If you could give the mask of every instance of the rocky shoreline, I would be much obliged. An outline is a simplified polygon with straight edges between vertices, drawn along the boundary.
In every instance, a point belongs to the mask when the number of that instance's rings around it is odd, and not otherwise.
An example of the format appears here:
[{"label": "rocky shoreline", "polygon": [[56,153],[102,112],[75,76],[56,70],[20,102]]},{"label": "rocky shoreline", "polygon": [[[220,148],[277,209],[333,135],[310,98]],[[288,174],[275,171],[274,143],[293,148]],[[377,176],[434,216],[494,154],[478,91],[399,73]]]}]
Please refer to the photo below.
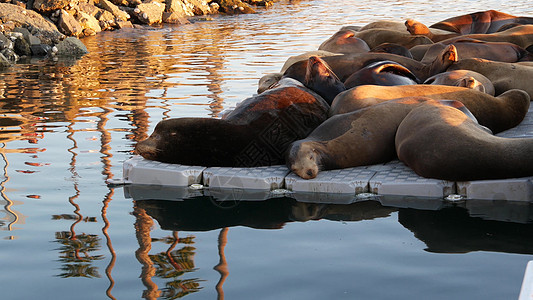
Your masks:
[{"label": "rocky shoreline", "polygon": [[258,6],[268,7],[278,0],[121,0],[0,0],[0,47],[0,70],[9,67],[23,57],[70,56],[78,57],[87,53],[87,49],[79,38],[94,35],[100,32],[138,26],[154,25],[163,23],[186,24],[190,22],[189,17],[218,14],[231,14],[254,13]]}]

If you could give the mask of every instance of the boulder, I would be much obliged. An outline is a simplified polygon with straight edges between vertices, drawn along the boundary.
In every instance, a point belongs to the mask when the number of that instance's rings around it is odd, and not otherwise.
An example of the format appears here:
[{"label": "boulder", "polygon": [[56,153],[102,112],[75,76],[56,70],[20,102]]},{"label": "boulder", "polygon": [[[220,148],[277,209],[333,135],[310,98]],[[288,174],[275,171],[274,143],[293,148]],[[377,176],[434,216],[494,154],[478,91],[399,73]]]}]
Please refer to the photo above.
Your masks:
[{"label": "boulder", "polygon": [[3,55],[0,52],[0,70],[6,69],[12,65],[10,61]]},{"label": "boulder", "polygon": [[165,5],[166,3],[165,11],[169,13],[175,13],[174,15],[178,14],[176,15],[183,17],[190,16],[194,16],[194,12],[192,8],[193,7],[189,7],[181,0],[166,0]]},{"label": "boulder", "polygon": [[117,20],[116,22],[115,17],[111,12],[102,9],[97,13],[96,18],[99,22],[99,24],[102,30],[109,30],[114,28],[117,27]]},{"label": "boulder", "polygon": [[67,12],[61,8],[58,23],[58,27],[62,33],[68,36],[73,36],[77,37],[82,35],[83,33],[83,29],[80,23],[71,15]]},{"label": "boulder", "polygon": [[20,27],[27,28],[32,35],[39,38],[42,42],[50,45],[58,42],[65,37],[60,33],[55,25],[36,12],[31,10],[27,10],[21,7],[12,4],[0,3],[0,20],[4,23],[13,22],[16,27]]},{"label": "boulder", "polygon": [[98,4],[101,8],[112,13],[118,20],[127,21],[130,17],[130,15],[119,8],[119,7],[107,0],[100,0]]},{"label": "boulder", "polygon": [[220,12],[228,14],[236,14],[251,13],[255,13],[255,11],[250,5],[239,0],[221,0],[217,1],[220,7],[219,10]]},{"label": "boulder", "polygon": [[14,42],[14,51],[20,56],[31,56],[31,48],[29,42],[24,38],[22,34],[20,34],[20,36],[15,37]]},{"label": "boulder", "polygon": [[155,1],[151,1],[153,2],[139,4],[134,11],[135,15],[139,21],[143,23],[148,25],[157,24],[162,22],[162,15],[165,8],[161,3]]},{"label": "boulder", "polygon": [[[58,10],[63,9],[69,6],[71,2],[71,1],[72,0],[35,0],[33,4],[33,8],[39,12],[43,13],[47,13]],[[79,2],[77,1],[72,1],[73,2]]]},{"label": "boulder", "polygon": [[163,15],[162,20],[164,23],[179,24],[189,24],[190,22],[182,15],[176,12],[163,12]]},{"label": "boulder", "polygon": [[4,49],[11,49],[13,48],[13,44],[12,40],[5,36],[4,34],[0,33],[0,51]]},{"label": "boulder", "polygon": [[99,24],[99,21],[93,16],[83,12],[84,11],[78,11],[75,16],[75,18],[81,26],[83,30],[84,36],[90,36],[102,31],[102,30]]},{"label": "boulder", "polygon": [[66,57],[80,57],[88,53],[86,46],[78,38],[72,37],[68,37],[62,41],[55,46],[57,50],[56,55]]}]

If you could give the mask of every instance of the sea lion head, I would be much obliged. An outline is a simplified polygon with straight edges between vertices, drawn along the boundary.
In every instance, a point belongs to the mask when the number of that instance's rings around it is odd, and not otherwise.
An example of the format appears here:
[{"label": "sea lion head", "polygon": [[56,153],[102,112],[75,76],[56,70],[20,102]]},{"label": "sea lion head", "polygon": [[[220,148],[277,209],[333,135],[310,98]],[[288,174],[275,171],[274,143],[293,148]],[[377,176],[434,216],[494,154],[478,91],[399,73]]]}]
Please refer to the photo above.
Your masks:
[{"label": "sea lion head", "polygon": [[343,83],[331,69],[326,62],[317,56],[312,56],[308,58],[304,82],[304,85],[319,94],[330,106],[335,96],[346,89]]},{"label": "sea lion head", "polygon": [[299,176],[304,179],[311,179],[316,177],[319,171],[320,158],[320,154],[313,145],[315,142],[310,142],[296,141],[291,147],[289,151],[289,155],[287,160],[287,164],[291,171]]}]

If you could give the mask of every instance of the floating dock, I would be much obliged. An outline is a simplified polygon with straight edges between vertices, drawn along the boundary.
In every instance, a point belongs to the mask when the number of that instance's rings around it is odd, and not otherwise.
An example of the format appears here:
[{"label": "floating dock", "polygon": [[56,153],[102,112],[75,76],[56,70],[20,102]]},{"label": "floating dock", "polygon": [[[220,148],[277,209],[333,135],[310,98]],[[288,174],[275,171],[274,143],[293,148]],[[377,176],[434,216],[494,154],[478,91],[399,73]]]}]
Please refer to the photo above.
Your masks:
[{"label": "floating dock", "polygon": [[[316,178],[309,180],[302,179],[293,173],[284,165],[252,168],[232,168],[189,166],[151,161],[139,156],[135,156],[124,162],[122,183],[161,186],[179,186],[201,189],[205,195],[218,196],[221,200],[233,197],[250,197],[246,200],[261,200],[281,194],[288,195],[302,201],[329,201],[349,203],[364,195],[389,195],[449,199],[447,200],[462,199],[533,201],[533,176],[529,177],[500,180],[488,180],[456,182],[424,178],[419,176],[398,160],[379,165],[365,166],[320,172]],[[498,136],[513,138],[522,137],[533,137],[533,107],[530,107],[529,112],[519,126],[498,134]]]}]

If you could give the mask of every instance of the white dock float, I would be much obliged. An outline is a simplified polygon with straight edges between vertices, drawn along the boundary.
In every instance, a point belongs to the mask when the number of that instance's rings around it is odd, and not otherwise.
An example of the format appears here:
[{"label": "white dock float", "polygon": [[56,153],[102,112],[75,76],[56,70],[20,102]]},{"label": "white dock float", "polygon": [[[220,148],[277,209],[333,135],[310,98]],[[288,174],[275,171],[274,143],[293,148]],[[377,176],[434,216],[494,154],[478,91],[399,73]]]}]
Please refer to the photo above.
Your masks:
[{"label": "white dock float", "polygon": [[188,186],[192,184],[197,184],[201,183],[202,177],[202,172],[207,168],[198,166],[187,166],[176,164],[161,163],[161,162],[147,160],[139,156],[134,156],[130,159],[125,161],[123,165],[123,179],[124,183],[131,184],[161,185],[176,186]]},{"label": "white dock float", "polygon": [[533,299],[533,260],[527,264],[527,265],[521,289],[519,296],[519,300],[529,300]]}]

